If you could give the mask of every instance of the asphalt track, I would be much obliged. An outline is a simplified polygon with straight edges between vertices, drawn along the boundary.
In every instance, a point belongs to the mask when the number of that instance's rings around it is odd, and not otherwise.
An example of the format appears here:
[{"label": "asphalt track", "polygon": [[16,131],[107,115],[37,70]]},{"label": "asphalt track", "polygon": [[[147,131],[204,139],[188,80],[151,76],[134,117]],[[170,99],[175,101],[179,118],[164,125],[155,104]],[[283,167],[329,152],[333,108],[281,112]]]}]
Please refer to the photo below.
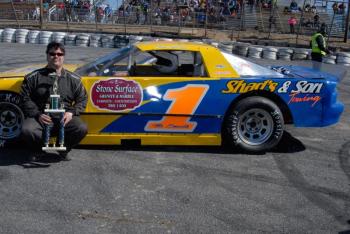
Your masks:
[{"label": "asphalt track", "polygon": [[[72,153],[73,160],[69,162],[57,161],[54,156],[47,157],[50,167],[25,167],[27,150],[20,147],[0,150],[0,233],[163,233],[350,233],[350,74],[339,85],[340,97],[346,108],[340,122],[334,126],[323,128],[296,128],[288,127],[280,145],[274,151],[259,155],[250,155],[229,151],[216,147],[150,147],[134,148],[112,147],[107,148],[89,147],[74,149]],[[25,45],[0,43],[0,71],[33,63],[45,63],[44,46],[38,45]],[[112,49],[68,47],[66,62],[79,63],[89,61],[95,56],[108,53]],[[286,62],[273,61],[274,64],[282,64]],[[258,61],[262,63],[271,63],[271,61]]]}]

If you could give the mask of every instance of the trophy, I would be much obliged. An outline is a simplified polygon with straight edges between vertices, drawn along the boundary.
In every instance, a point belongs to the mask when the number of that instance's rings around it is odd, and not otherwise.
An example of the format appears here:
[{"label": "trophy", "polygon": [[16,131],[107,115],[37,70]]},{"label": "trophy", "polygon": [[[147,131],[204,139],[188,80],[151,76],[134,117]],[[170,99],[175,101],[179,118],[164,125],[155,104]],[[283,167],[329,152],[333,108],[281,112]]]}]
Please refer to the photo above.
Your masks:
[{"label": "trophy", "polygon": [[59,118],[60,120],[59,124],[58,141],[58,145],[57,147],[55,141],[51,146],[50,143],[50,139],[51,131],[53,127],[53,123],[51,124],[46,124],[44,128],[44,147],[42,147],[43,152],[44,151],[66,151],[66,147],[64,145],[64,119],[63,119],[65,111],[64,106],[64,104],[60,102],[60,96],[58,93],[58,77],[56,73],[52,73],[48,76],[52,76],[55,78],[53,86],[53,94],[50,95],[50,103],[45,105],[47,106],[46,107],[44,111],[47,115],[54,114],[59,114]]}]

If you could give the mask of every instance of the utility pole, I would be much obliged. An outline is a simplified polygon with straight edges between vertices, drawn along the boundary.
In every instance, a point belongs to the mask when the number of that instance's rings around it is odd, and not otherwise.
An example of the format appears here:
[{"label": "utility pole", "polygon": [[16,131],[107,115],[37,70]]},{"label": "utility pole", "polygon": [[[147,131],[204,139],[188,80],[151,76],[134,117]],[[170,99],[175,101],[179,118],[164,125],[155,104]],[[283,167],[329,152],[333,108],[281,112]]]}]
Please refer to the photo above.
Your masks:
[{"label": "utility pole", "polygon": [[43,29],[43,0],[40,0],[40,28]]},{"label": "utility pole", "polygon": [[349,28],[349,22],[350,8],[349,10],[350,4],[350,0],[348,0],[347,12],[346,21],[345,28],[346,26],[345,30],[344,39],[344,43],[348,42],[347,41],[348,34]]}]

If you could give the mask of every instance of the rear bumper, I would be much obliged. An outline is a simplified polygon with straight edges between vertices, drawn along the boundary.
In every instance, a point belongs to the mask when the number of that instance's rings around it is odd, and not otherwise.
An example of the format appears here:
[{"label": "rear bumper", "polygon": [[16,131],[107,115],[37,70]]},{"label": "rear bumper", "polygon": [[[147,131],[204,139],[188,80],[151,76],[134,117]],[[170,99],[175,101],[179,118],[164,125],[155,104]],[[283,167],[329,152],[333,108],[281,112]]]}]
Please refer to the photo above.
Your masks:
[{"label": "rear bumper", "polygon": [[344,104],[343,104],[340,102],[335,102],[337,103],[333,103],[330,107],[324,109],[323,113],[323,117],[322,126],[328,126],[334,124],[338,122],[340,117],[344,110]]}]

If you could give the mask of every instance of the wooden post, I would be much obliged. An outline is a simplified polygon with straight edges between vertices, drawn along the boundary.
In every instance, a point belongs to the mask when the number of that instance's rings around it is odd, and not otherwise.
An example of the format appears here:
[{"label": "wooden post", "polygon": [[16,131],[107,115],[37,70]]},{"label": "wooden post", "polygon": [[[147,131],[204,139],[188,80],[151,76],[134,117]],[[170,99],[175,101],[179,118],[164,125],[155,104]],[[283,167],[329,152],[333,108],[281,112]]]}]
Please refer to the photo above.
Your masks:
[{"label": "wooden post", "polygon": [[16,23],[17,21],[18,28],[20,28],[20,26],[17,15],[13,2],[13,0],[11,0],[11,3],[13,11],[15,15]]},{"label": "wooden post", "polygon": [[345,28],[346,26],[345,30],[344,39],[344,43],[348,42],[347,41],[348,34],[349,28],[349,22],[350,8],[349,10],[350,6],[350,0],[348,0],[347,12],[346,21]]}]

